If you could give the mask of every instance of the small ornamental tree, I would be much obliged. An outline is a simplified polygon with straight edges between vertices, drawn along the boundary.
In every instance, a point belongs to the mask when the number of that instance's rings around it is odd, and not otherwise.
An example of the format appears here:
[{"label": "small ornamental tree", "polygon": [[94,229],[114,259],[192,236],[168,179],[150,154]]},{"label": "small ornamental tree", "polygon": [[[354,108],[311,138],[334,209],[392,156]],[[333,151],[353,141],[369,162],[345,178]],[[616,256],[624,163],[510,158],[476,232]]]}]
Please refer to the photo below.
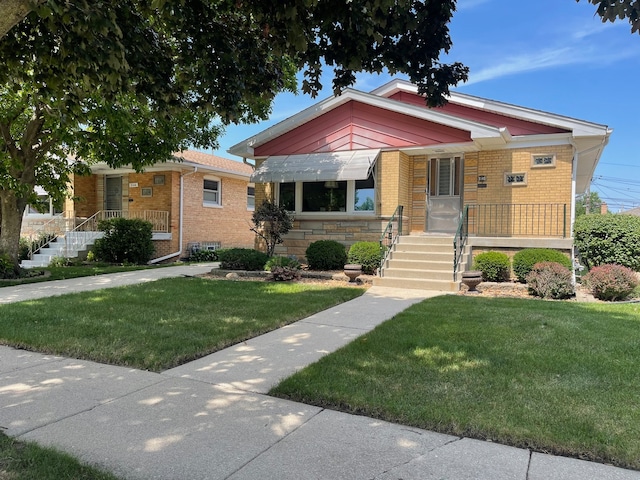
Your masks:
[{"label": "small ornamental tree", "polygon": [[276,245],[283,243],[282,236],[290,231],[293,225],[293,217],[283,206],[279,206],[265,199],[261,205],[256,208],[252,216],[252,221],[254,225],[251,229],[259,237],[263,239],[266,245],[266,252],[269,257],[273,256],[274,250]]}]

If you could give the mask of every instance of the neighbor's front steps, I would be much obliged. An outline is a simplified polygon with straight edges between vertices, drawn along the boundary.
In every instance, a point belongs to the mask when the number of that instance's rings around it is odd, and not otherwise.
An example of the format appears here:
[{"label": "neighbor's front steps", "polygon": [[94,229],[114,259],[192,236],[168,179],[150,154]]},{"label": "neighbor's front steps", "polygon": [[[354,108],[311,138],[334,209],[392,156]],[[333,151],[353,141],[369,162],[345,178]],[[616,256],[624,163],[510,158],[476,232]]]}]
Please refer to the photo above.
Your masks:
[{"label": "neighbor's front steps", "polygon": [[41,249],[38,253],[34,254],[32,260],[23,260],[20,265],[23,268],[47,267],[54,257],[77,258],[82,252],[86,252],[97,238],[103,237],[104,232],[82,232],[69,232],[53,241],[46,247]]},{"label": "neighbor's front steps", "polygon": [[[399,237],[397,242],[393,247],[381,271],[381,275],[375,278],[373,284],[377,286],[443,291],[459,291],[460,282],[453,282],[453,263],[454,259],[453,236],[427,236],[409,235]],[[465,268],[469,252],[465,251],[459,267],[458,279]]]}]

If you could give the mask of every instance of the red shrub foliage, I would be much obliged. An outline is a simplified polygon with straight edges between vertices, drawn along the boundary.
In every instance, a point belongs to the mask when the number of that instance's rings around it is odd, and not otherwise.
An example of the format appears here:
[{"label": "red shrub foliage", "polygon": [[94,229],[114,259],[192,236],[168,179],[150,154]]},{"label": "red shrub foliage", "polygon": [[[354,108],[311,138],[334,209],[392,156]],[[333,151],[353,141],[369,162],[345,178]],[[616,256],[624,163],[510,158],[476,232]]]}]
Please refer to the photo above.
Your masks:
[{"label": "red shrub foliage", "polygon": [[601,300],[612,301],[624,299],[638,286],[638,278],[633,270],[627,267],[615,264],[605,264],[591,269],[588,274],[584,276],[582,280],[584,285],[588,288],[595,297]]}]

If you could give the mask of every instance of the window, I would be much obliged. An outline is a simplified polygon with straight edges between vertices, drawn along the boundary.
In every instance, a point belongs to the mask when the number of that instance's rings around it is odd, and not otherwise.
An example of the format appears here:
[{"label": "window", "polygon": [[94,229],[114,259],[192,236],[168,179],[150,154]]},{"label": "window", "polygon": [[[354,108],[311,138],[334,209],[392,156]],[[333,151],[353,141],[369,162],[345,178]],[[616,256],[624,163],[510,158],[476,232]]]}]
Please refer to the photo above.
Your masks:
[{"label": "window", "polygon": [[295,196],[296,184],[292,182],[288,182],[280,184],[279,193],[279,205],[283,206],[286,210],[291,211],[296,211],[295,202]]},{"label": "window", "polygon": [[526,173],[504,173],[504,185],[506,186],[527,185],[527,178]]},{"label": "window", "polygon": [[365,180],[348,181],[344,180],[340,181],[333,180],[314,182],[289,182],[279,184],[278,197],[279,204],[288,210],[293,212],[315,214],[334,212],[342,212],[352,214],[358,213],[371,214],[375,212],[375,187],[374,174]]},{"label": "window", "polygon": [[255,210],[255,187],[252,183],[247,188],[247,209],[250,210]]},{"label": "window", "polygon": [[203,185],[203,206],[221,206],[220,195],[220,180],[205,179]]},{"label": "window", "polygon": [[62,213],[62,208],[58,205],[56,205],[53,201],[48,195],[44,194],[45,195],[38,195],[38,199],[37,203],[27,205],[25,212],[25,214],[30,215],[56,215]]},{"label": "window", "polygon": [[540,154],[533,154],[532,157],[531,167],[555,167],[556,159],[555,155]]},{"label": "window", "polygon": [[141,190],[141,197],[152,197],[153,193],[153,188],[151,187],[142,187]]},{"label": "window", "polygon": [[366,180],[359,180],[355,181],[354,211],[368,211],[373,212],[375,209],[374,196],[375,198],[374,181],[373,176],[371,176]]},{"label": "window", "polygon": [[303,182],[303,201],[302,212],[346,212],[346,203],[347,181],[326,181],[324,182]]},{"label": "window", "polygon": [[154,185],[164,185],[165,183],[165,175],[154,175],[153,180]]}]

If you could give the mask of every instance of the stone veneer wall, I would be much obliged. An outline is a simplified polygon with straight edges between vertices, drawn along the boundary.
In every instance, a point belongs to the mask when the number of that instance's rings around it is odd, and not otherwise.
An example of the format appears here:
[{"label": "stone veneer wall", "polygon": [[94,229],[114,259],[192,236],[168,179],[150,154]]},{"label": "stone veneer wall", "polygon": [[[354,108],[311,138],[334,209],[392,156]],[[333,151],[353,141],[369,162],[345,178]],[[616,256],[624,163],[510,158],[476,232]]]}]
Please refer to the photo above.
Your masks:
[{"label": "stone veneer wall", "polygon": [[360,241],[379,241],[380,236],[388,221],[377,218],[369,218],[365,219],[346,219],[342,220],[330,219],[304,220],[295,220],[293,229],[284,237],[284,244],[278,245],[275,251],[276,255],[294,256],[300,260],[305,261],[306,249],[313,242],[320,240],[335,240],[349,247],[354,243]]}]

